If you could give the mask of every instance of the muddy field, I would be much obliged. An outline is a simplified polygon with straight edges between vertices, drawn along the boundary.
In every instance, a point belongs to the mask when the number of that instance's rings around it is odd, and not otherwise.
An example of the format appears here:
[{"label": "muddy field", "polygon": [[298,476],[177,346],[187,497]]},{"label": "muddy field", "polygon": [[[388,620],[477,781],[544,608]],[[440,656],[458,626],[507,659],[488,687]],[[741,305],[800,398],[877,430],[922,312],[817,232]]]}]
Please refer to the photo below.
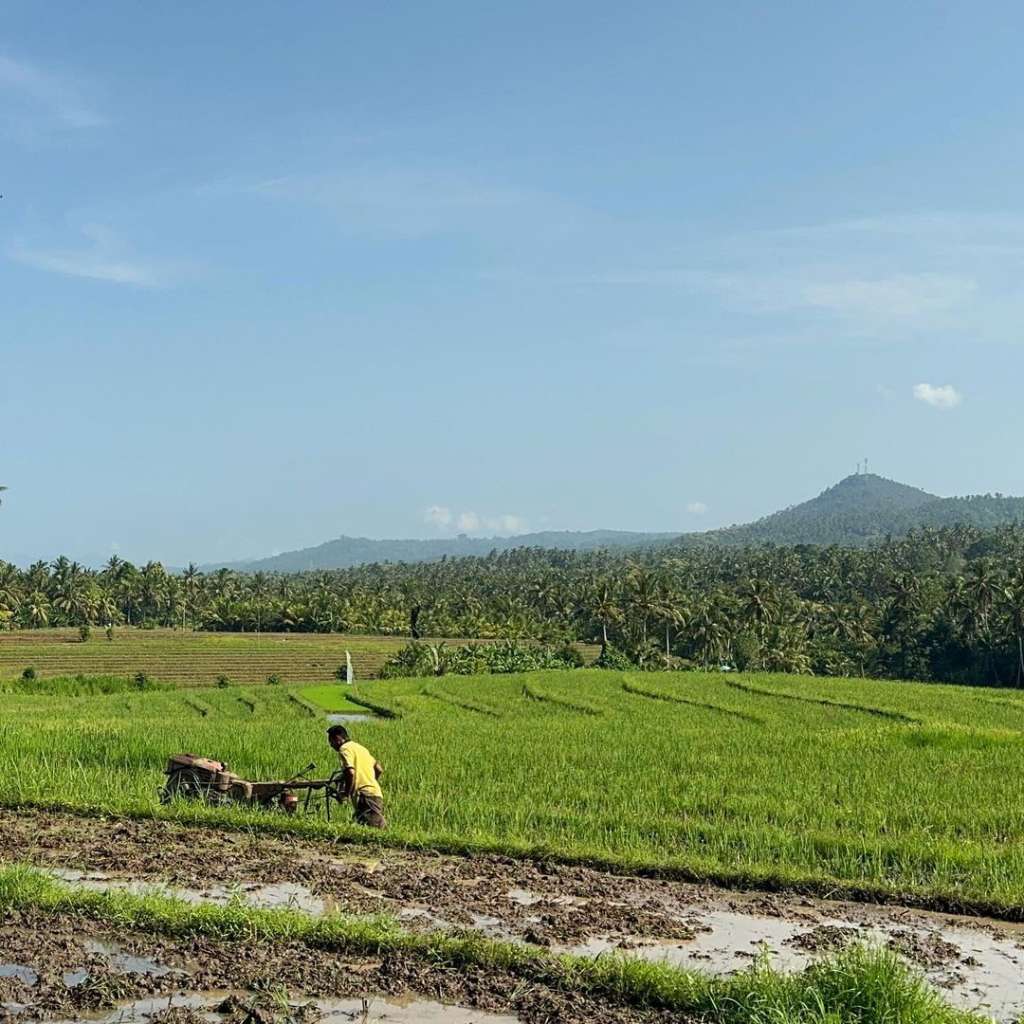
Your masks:
[{"label": "muddy field", "polygon": [[[1011,1021],[1024,1011],[1024,930],[1020,925],[886,906],[731,891],[685,883],[614,875],[585,868],[493,857],[457,857],[308,842],[152,821],[105,820],[50,813],[0,811],[0,861],[36,863],[77,884],[99,887],[166,888],[190,900],[226,901],[234,895],[262,906],[293,906],[315,914],[331,910],[391,913],[410,929],[467,928],[498,938],[590,955],[613,951],[723,973],[744,969],[761,950],[769,950],[778,966],[795,970],[850,942],[867,940],[891,947],[924,972],[951,1002]],[[58,1017],[77,1000],[134,999],[177,992],[207,992],[205,1010],[218,1003],[244,1016],[239,1006],[223,1002],[227,992],[265,987],[268,978],[307,998],[417,995],[470,1008],[475,1017],[440,1016],[441,1021],[488,1021],[481,1011],[504,1014],[521,1021],[658,1020],[596,1005],[506,978],[430,970],[406,957],[370,962],[344,961],[308,950],[223,948],[206,942],[197,957],[190,949],[137,936],[112,940],[68,920],[49,932],[43,949],[32,947],[36,921],[7,920],[0,935],[0,1003],[29,1003]],[[311,1019],[374,1020],[372,1007],[321,1004],[306,1011]],[[161,966],[161,971],[124,972],[117,957],[142,957]],[[402,1007],[389,1005],[385,1020],[402,1021]],[[428,1021],[430,1009],[419,1006],[411,1019]]]},{"label": "muddy field", "polygon": [[8,914],[0,926],[0,1020],[14,1022],[45,1018],[56,1020],[143,1021],[165,1024],[215,1020],[228,1024],[269,1024],[274,1021],[387,1021],[391,1024],[544,1024],[551,1021],[653,1024],[675,1018],[610,1006],[481,968],[446,969],[425,964],[422,959],[394,954],[379,959],[346,957],[283,942],[271,945],[191,939],[185,942],[120,931],[78,917],[17,913]]}]

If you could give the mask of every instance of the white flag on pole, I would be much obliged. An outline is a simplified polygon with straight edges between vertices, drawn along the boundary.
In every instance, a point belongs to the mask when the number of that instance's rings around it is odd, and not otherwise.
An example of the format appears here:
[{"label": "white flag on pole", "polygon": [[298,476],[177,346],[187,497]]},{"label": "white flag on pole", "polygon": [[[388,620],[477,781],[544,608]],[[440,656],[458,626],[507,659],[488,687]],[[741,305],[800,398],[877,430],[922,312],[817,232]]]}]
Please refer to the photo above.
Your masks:
[{"label": "white flag on pole", "polygon": [[350,686],[354,681],[354,675],[351,656],[349,651],[346,649],[346,683]]}]

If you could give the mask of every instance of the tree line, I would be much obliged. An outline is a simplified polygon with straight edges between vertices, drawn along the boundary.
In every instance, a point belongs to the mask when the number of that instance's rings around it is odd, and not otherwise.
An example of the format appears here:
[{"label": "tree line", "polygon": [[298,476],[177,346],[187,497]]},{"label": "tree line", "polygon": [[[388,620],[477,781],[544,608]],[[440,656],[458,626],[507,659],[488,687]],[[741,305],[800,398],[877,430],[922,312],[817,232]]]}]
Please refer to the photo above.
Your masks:
[{"label": "tree line", "polygon": [[376,633],[428,637],[529,639],[557,645],[575,639],[602,643],[607,657],[645,669],[690,667],[907,678],[1020,686],[1024,679],[1024,527],[1014,525],[985,530],[964,526],[921,530],[867,549],[803,546],[659,548],[644,552],[567,552],[524,548],[478,557],[414,564],[373,564],[345,570],[284,574],[185,571],[169,572],[157,561],[139,567],[114,556],[102,569],[90,569],[63,557],[22,569],[0,561],[0,628],[95,625],[170,626],[194,630]]}]

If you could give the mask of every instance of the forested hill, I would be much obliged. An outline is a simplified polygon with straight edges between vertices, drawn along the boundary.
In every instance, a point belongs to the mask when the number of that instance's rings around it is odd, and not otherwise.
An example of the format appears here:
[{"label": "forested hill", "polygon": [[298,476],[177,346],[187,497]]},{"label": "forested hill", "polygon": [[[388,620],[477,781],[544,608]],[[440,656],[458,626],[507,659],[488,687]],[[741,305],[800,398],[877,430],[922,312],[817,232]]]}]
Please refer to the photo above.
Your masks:
[{"label": "forested hill", "polygon": [[770,543],[780,545],[814,544],[859,547],[883,540],[890,536],[903,536],[914,528],[962,525],[986,528],[1024,521],[1024,498],[991,495],[945,498],[872,474],[858,474],[847,477],[815,498],[750,523],[697,534],[685,534],[676,543],[685,546],[729,546],[740,547]]},{"label": "forested hill", "polygon": [[945,498],[872,474],[858,474],[847,477],[810,500],[749,523],[700,533],[680,534],[596,530],[587,532],[549,531],[506,537],[481,538],[465,536],[424,540],[380,540],[344,536],[320,545],[256,560],[202,566],[205,571],[223,567],[239,571],[286,573],[347,568],[374,563],[422,563],[446,558],[478,557],[519,548],[535,548],[581,552],[631,550],[667,545],[690,547],[711,546],[745,547],[765,544],[863,547],[890,537],[902,537],[915,528],[963,525],[984,528],[1024,522],[1024,499],[997,495]]},{"label": "forested hill", "polygon": [[483,557],[494,551],[498,552],[525,547],[575,551],[609,550],[647,547],[677,539],[677,533],[645,533],[608,530],[583,531],[549,531],[506,537],[479,538],[462,535],[456,537],[424,540],[376,539],[343,536],[320,545],[256,560],[203,566],[204,570],[224,567],[240,571],[285,573],[327,569],[343,569],[365,564],[388,562],[415,563],[470,556]]}]

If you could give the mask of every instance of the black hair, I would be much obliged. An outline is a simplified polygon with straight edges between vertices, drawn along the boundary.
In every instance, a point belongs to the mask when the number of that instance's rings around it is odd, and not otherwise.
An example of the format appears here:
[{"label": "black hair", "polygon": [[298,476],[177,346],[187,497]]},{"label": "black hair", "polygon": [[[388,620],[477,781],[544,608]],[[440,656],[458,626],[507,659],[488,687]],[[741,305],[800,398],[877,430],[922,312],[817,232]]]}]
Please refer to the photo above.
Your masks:
[{"label": "black hair", "polygon": [[348,740],[349,736],[346,729],[341,724],[333,724],[327,731],[328,738],[331,739],[340,736],[343,742]]}]

